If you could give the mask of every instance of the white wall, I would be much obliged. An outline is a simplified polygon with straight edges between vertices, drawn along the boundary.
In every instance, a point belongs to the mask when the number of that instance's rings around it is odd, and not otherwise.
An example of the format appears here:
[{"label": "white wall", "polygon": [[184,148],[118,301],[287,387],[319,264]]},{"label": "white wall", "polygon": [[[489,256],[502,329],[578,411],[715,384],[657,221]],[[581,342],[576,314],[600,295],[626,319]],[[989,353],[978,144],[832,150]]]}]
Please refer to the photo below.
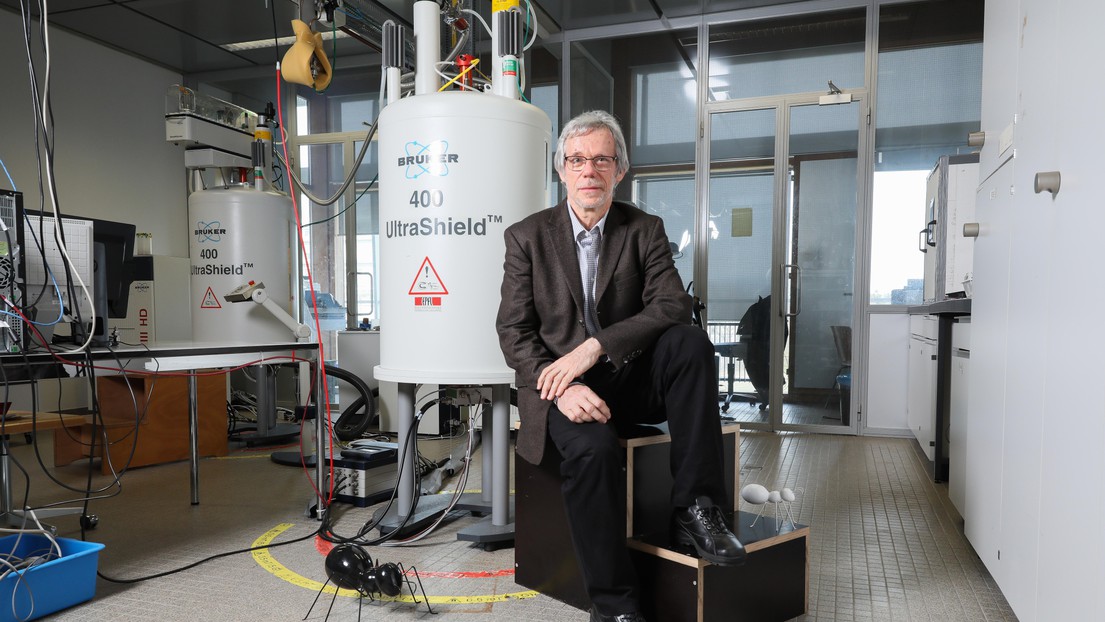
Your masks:
[{"label": "white wall", "polygon": [[[51,64],[50,92],[55,123],[55,174],[62,213],[134,223],[139,231],[153,233],[155,254],[188,256],[187,200],[182,148],[164,142],[164,95],[170,85],[181,82],[178,74],[54,28],[49,33]],[[39,209],[38,176],[34,145],[34,120],[20,16],[0,8],[0,73],[5,79],[0,94],[0,154],[19,190],[24,193],[25,208]],[[9,188],[8,179],[0,173],[0,187]],[[36,36],[32,46],[40,47]]]},{"label": "white wall", "polygon": [[869,328],[866,399],[863,405],[864,409],[863,434],[878,435],[911,436],[908,423],[906,399],[908,374],[909,315],[902,313],[869,313]]}]

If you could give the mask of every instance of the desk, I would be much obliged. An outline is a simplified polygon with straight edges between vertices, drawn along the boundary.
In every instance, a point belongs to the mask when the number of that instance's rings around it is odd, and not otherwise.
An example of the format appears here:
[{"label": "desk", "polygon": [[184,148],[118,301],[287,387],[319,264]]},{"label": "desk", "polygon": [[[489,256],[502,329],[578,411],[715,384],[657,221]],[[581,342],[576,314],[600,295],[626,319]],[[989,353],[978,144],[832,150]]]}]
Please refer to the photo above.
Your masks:
[{"label": "desk", "polygon": [[[292,342],[268,344],[223,344],[192,342],[168,342],[154,345],[149,348],[129,346],[112,349],[94,348],[85,353],[67,355],[63,352],[58,354],[76,365],[95,364],[107,367],[128,365],[130,370],[140,368],[150,372],[194,372],[199,369],[228,368],[272,360],[293,358],[318,365],[318,344]],[[191,505],[199,505],[198,456],[198,416],[196,379],[194,375],[188,377],[188,400],[191,496]],[[10,368],[51,365],[59,362],[51,353],[0,354],[0,364]],[[317,455],[323,455],[326,422],[324,417],[317,417]],[[315,374],[317,384],[315,396],[324,396],[322,374]],[[316,467],[316,484],[319,490],[323,489],[322,470]]]}]

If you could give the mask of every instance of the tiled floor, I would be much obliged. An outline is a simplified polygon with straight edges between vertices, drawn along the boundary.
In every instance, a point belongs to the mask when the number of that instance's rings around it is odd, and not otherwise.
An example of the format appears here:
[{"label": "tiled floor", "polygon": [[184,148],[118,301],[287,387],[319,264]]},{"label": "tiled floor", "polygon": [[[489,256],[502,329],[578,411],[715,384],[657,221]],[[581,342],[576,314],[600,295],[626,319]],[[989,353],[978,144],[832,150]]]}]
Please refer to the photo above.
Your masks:
[{"label": "tiled floor", "polygon": [[924,475],[912,440],[793,434],[776,435],[745,433],[742,457],[742,484],[758,482],[773,490],[786,486],[798,492],[796,521],[811,525],[810,610],[806,620],[1012,620],[1016,619],[991,578],[962,535],[959,520],[948,500],[945,486],[931,483]]},{"label": "tiled floor", "polygon": [[[789,487],[796,491],[795,520],[811,526],[809,612],[802,621],[904,620],[923,621],[1016,620],[1003,597],[963,537],[943,487],[927,480],[911,440],[744,432],[741,446],[742,484],[760,483],[773,490]],[[183,463],[137,469],[124,475],[122,492],[91,504],[101,523],[88,537],[107,545],[100,557],[100,571],[113,578],[136,577],[177,568],[214,554],[309,535],[318,523],[304,515],[311,493],[307,478],[300,469],[272,464],[266,450],[234,452],[229,458],[202,461],[199,506],[188,504],[188,469]],[[322,556],[313,538],[302,542],[268,549],[267,553],[230,555],[180,573],[129,585],[99,580],[93,601],[48,618],[61,621],[178,620],[300,620],[306,615],[325,575]],[[361,620],[465,619],[469,620],[584,621],[587,615],[513,583],[513,549],[488,552],[455,539],[456,530],[476,520],[467,516],[451,522],[416,547],[370,547],[373,558],[417,567],[438,616],[431,616],[423,603],[366,603]],[[59,487],[47,483],[30,447],[17,443],[12,453],[33,476],[31,498],[34,505],[66,498]],[[343,507],[335,529],[349,535],[371,517],[371,510]],[[356,600],[339,596],[328,618],[337,622],[357,620]],[[50,470],[62,481],[83,486],[87,471],[74,465]],[[62,517],[55,520],[63,536],[80,537],[76,517]],[[325,620],[329,596],[325,595],[308,619]],[[16,498],[22,498],[22,476],[15,477]],[[49,465],[51,449],[43,443],[43,458]],[[104,485],[110,481],[96,474],[92,481]],[[473,476],[468,487],[478,487],[480,478]]]}]

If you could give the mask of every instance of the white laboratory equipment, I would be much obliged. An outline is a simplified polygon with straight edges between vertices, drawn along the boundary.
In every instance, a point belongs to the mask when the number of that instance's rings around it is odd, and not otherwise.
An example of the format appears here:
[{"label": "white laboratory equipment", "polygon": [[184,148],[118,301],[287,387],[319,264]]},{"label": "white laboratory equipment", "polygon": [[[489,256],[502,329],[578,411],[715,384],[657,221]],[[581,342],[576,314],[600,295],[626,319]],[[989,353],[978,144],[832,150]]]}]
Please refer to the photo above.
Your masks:
[{"label": "white laboratory equipment", "polygon": [[926,200],[926,224],[920,235],[919,248],[925,254],[924,299],[926,303],[944,300],[950,297],[970,297],[965,291],[965,281],[969,281],[973,266],[973,238],[964,236],[963,225],[974,220],[975,192],[978,181],[979,155],[975,154],[942,156],[928,176]]}]

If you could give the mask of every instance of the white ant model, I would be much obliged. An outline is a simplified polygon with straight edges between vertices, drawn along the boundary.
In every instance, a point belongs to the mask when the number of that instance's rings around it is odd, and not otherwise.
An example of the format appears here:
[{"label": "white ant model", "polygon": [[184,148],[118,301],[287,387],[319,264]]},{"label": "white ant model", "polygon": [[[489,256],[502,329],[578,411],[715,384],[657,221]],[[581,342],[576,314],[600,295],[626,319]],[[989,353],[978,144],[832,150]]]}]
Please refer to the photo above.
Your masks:
[{"label": "white ant model", "polygon": [[796,526],[790,508],[791,504],[796,500],[796,494],[789,488],[784,488],[780,491],[770,491],[765,487],[759,484],[749,484],[741,489],[741,496],[743,500],[751,504],[761,506],[756,518],[749,527],[753,527],[762,515],[767,503],[775,505],[775,529],[778,533],[780,526],[779,522],[780,516],[779,504],[782,504],[786,517],[783,523],[784,528],[788,519],[793,530]]}]

